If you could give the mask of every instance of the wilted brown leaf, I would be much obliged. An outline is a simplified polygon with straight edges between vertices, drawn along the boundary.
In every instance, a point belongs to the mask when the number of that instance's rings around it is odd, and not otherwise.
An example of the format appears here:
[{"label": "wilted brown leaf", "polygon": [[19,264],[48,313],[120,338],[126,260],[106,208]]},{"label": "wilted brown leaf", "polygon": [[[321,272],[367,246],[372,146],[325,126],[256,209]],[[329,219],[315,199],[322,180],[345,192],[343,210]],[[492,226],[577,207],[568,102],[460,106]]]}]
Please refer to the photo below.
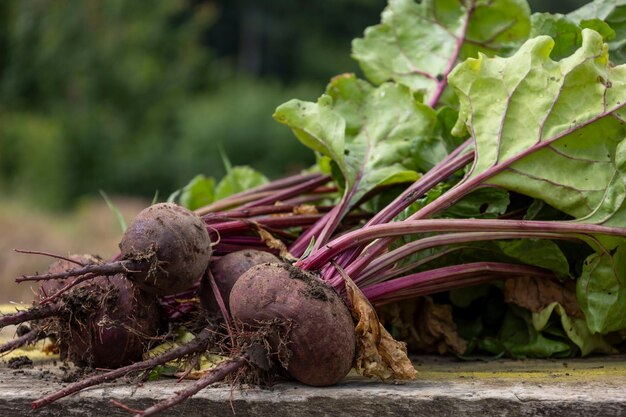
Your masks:
[{"label": "wilted brown leaf", "polygon": [[294,261],[298,259],[291,255],[286,246],[280,239],[276,238],[269,232],[263,228],[256,224],[256,229],[259,235],[263,241],[269,248],[278,250],[280,257],[288,261]]},{"label": "wilted brown leaf", "polygon": [[417,373],[408,356],[405,343],[396,341],[381,324],[373,307],[361,291],[347,275],[340,268],[336,266],[344,279],[346,286],[352,314],[357,322],[355,329],[357,341],[357,355],[355,368],[358,373],[367,377],[377,377],[384,380],[391,379],[415,379]]},{"label": "wilted brown leaf", "polygon": [[430,297],[424,297],[414,300],[391,304],[385,307],[383,312],[385,319],[389,321],[395,330],[401,335],[401,339],[407,341],[412,350],[433,353],[444,354],[450,351],[457,354],[463,354],[467,348],[467,342],[458,335],[457,327],[453,320],[451,307],[447,305],[439,305],[434,303]]},{"label": "wilted brown leaf", "polygon": [[554,280],[529,276],[509,279],[505,282],[504,295],[505,301],[525,308],[533,312],[540,312],[552,302],[558,302],[565,310],[568,316],[582,319],[584,315],[578,303],[576,296],[576,286],[575,282],[570,280],[563,282],[559,282]]},{"label": "wilted brown leaf", "polygon": [[316,206],[315,205],[307,204],[300,204],[302,205],[295,206],[292,211],[293,214],[298,215],[312,215],[319,214],[319,212]]},{"label": "wilted brown leaf", "polygon": [[449,348],[455,353],[460,354],[464,353],[467,348],[467,342],[458,335],[457,327],[452,316],[452,310],[451,305],[435,304],[430,297],[423,297],[421,309],[416,325],[424,350],[429,352],[436,351],[441,354],[447,353]]}]

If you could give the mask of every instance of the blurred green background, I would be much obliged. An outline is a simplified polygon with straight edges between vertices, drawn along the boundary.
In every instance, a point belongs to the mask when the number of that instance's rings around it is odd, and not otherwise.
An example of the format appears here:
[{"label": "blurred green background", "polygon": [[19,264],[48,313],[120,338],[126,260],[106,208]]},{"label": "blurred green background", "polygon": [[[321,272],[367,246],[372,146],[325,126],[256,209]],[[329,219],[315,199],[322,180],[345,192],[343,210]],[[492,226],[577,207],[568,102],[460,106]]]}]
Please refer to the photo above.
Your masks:
[{"label": "blurred green background", "polygon": [[[359,71],[350,57],[350,41],[368,26],[377,23],[386,2],[381,0],[253,1],[170,0],[147,2],[127,0],[2,0],[0,7],[0,194],[52,209],[67,209],[83,195],[94,195],[101,189],[116,195],[136,195],[150,198],[158,189],[162,199],[199,173],[220,177],[225,172],[218,149],[221,145],[234,165],[250,165],[273,178],[309,166],[313,156],[294,139],[288,129],[275,123],[270,116],[277,105],[293,97],[312,100],[320,94],[329,78],[338,73]],[[585,1],[532,1],[533,11],[568,11],[582,5]]]}]

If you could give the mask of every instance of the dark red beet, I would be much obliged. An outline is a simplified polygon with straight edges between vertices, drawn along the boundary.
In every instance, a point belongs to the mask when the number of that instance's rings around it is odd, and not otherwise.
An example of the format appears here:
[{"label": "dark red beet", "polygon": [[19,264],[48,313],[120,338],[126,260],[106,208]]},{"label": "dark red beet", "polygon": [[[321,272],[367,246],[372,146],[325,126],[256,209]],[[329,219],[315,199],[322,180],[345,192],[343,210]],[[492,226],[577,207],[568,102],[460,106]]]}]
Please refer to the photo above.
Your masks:
[{"label": "dark red beet", "polygon": [[206,270],[212,252],[210,239],[203,221],[191,211],[172,203],[159,203],[142,210],[128,227],[119,245],[124,259],[134,260],[143,272],[130,272],[126,275],[143,289],[161,296],[181,292],[193,286]]},{"label": "dark red beet", "polygon": [[[71,289],[57,300],[62,306],[62,313],[56,318],[50,318],[36,325],[46,327],[47,332],[55,334],[63,357],[79,365],[86,365],[105,368],[116,368],[142,359],[148,339],[156,335],[159,324],[159,316],[158,303],[154,296],[145,293],[138,288],[120,274],[109,277],[98,277],[84,282]],[[39,291],[41,299],[49,296],[63,287],[74,278],[54,279],[42,281]],[[78,266],[74,263],[64,260],[59,260],[50,265],[48,273],[63,272]],[[84,265],[103,263],[100,258],[90,255],[71,255],[70,258]]]},{"label": "dark red beet", "polygon": [[[334,290],[317,278],[291,265],[274,263],[254,266],[241,276],[234,286],[230,296],[231,313],[235,320],[251,326],[274,321],[279,319],[292,328],[285,343],[290,354],[286,370],[292,377],[305,384],[316,386],[332,385],[342,380],[352,367],[355,353],[355,337],[353,320],[347,307]],[[279,352],[280,340],[272,348]]]},{"label": "dark red beet", "polygon": [[[242,251],[233,252],[226,255],[211,263],[210,268],[212,274],[220,291],[220,293],[227,309],[229,309],[229,299],[232,288],[240,276],[253,266],[264,263],[277,262],[281,261],[276,256],[268,252],[253,250],[240,250]],[[206,310],[216,313],[220,311],[219,307],[210,284],[207,279],[203,276],[199,291],[199,295],[201,304]]]},{"label": "dark red beet", "polygon": [[[38,294],[38,298],[31,309],[2,317],[13,324],[31,320],[32,328],[37,334],[44,334],[55,338],[61,351],[61,357],[72,361],[79,365],[88,365],[96,367],[115,368],[140,360],[149,342],[158,332],[160,323],[159,304],[155,296],[143,291],[132,282],[126,279],[123,274],[109,276],[99,276],[83,281],[72,287],[67,286],[81,277],[69,277],[65,279],[50,279],[42,281]],[[61,273],[77,267],[78,265],[67,260],[53,262],[47,273]],[[101,259],[90,255],[73,255],[69,258],[85,266],[102,264]],[[54,298],[52,302],[43,302],[61,289],[67,290]]]},{"label": "dark red beet", "polygon": [[154,296],[142,291],[120,274],[109,277],[98,277],[81,284],[62,297],[65,307],[71,314],[68,318],[59,320],[59,328],[57,332],[62,343],[60,348],[68,350],[64,352],[70,360],[79,365],[87,365],[100,368],[117,368],[141,360],[149,342],[158,332],[160,319],[158,302]]}]

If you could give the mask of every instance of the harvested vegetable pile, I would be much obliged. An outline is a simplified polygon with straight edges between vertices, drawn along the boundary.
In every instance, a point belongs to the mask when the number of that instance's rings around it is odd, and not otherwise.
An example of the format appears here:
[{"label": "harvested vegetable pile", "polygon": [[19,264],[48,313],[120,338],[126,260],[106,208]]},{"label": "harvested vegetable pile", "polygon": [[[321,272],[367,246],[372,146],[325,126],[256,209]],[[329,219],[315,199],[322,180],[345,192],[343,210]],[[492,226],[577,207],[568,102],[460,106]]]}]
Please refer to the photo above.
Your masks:
[{"label": "harvested vegetable pile", "polygon": [[[568,15],[533,14],[522,0],[466,1],[462,2],[391,0],[378,23],[353,42],[353,52],[367,79],[344,73],[333,78],[317,102],[292,100],[278,107],[273,118],[292,129],[297,139],[316,153],[318,162],[310,171],[272,181],[248,167],[233,167],[219,183],[199,175],[166,202],[147,208],[130,226],[120,244],[121,255],[109,262],[65,259],[63,268],[19,279],[41,281],[40,297],[31,310],[0,317],[0,326],[31,321],[31,331],[0,348],[3,352],[46,336],[53,336],[69,361],[113,369],[76,382],[33,403],[36,409],[87,387],[134,372],[157,373],[178,365],[179,376],[197,378],[172,398],[137,414],[154,415],[224,377],[263,384],[289,377],[309,385],[323,386],[337,383],[354,367],[360,374],[385,380],[417,377],[406,352],[439,352],[462,356],[563,357],[623,351],[626,330],[626,73],[622,16],[626,9],[620,2],[596,1]],[[140,346],[140,354],[119,362],[76,356],[77,350],[97,354],[99,346]],[[106,343],[113,325],[129,331],[128,343]],[[88,348],[72,347],[84,332],[71,323],[76,320],[89,331]],[[122,304],[133,301],[135,313],[114,314],[120,307],[110,297]],[[136,317],[154,317],[149,325],[134,326]],[[222,360],[205,367],[207,354],[223,356]],[[157,305],[159,312],[142,312]]]}]

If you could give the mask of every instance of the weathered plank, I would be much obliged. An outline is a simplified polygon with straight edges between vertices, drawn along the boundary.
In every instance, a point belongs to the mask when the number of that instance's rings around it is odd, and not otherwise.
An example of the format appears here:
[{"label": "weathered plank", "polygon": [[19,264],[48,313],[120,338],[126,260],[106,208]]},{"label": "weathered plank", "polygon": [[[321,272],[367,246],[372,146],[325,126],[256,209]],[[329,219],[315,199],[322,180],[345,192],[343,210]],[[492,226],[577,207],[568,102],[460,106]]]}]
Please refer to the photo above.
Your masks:
[{"label": "weathered plank", "polygon": [[[382,383],[351,376],[341,384],[328,388],[315,388],[293,383],[280,383],[269,389],[245,387],[233,388],[223,385],[206,389],[185,403],[164,414],[164,416],[233,416],[233,411],[240,416],[329,416],[346,415],[379,417],[390,415],[427,416],[626,416],[626,357],[616,357],[561,361],[519,361],[459,362],[454,359],[429,358],[417,358],[418,380],[408,383]],[[37,365],[33,368],[17,370],[8,369],[5,364],[0,364],[0,416],[72,416],[129,415],[109,401],[114,398],[131,407],[143,409],[160,399],[166,398],[182,386],[173,380],[166,379],[139,386],[123,381],[92,388],[35,412],[30,411],[30,401],[62,386],[58,378],[59,369],[49,365]]]}]

